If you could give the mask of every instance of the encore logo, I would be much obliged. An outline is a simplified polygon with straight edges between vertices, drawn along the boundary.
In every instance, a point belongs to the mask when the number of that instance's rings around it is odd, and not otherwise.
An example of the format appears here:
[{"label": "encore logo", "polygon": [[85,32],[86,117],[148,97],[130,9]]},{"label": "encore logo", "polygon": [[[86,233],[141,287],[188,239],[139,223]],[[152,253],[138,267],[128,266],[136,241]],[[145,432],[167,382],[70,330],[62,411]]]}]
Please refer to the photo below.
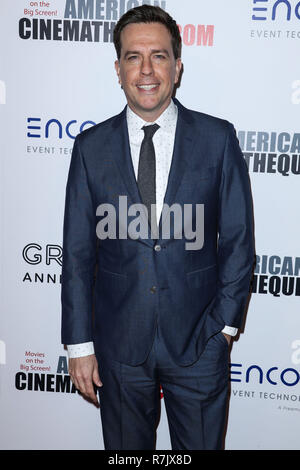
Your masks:
[{"label": "encore logo", "polygon": [[48,138],[53,136],[57,137],[61,139],[66,136],[72,139],[75,139],[77,134],[80,133],[87,128],[97,124],[93,121],[89,120],[82,122],[80,125],[77,120],[71,120],[66,123],[54,118],[49,119],[44,124],[41,117],[27,117],[27,138]]},{"label": "encore logo", "polygon": [[300,0],[295,6],[294,2],[286,0],[252,0],[253,7],[252,10],[252,20],[257,21],[263,21],[270,20],[275,21],[276,19],[285,20],[289,21],[296,18],[296,19],[300,20]]},{"label": "encore logo", "polygon": [[288,387],[292,387],[297,385],[300,381],[300,375],[299,371],[294,368],[285,368],[281,370],[279,367],[275,366],[265,368],[256,364],[253,364],[248,367],[241,363],[230,363],[230,382],[239,382],[261,384],[265,384],[267,383],[276,386],[282,384]]}]

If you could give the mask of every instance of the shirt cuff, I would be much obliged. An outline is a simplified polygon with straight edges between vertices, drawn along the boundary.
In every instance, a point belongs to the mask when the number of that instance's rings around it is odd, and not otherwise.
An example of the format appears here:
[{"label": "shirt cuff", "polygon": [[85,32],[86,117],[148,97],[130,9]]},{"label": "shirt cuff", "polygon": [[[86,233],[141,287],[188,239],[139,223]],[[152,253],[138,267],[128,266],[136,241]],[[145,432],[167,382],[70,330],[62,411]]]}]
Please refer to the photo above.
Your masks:
[{"label": "shirt cuff", "polygon": [[223,330],[222,331],[222,332],[227,334],[231,336],[236,336],[237,332],[238,332],[238,328],[227,326],[225,326]]},{"label": "shirt cuff", "polygon": [[85,342],[87,343],[82,343],[70,345],[67,345],[68,357],[70,358],[74,358],[86,356],[93,354],[94,354],[94,346],[93,342]]}]

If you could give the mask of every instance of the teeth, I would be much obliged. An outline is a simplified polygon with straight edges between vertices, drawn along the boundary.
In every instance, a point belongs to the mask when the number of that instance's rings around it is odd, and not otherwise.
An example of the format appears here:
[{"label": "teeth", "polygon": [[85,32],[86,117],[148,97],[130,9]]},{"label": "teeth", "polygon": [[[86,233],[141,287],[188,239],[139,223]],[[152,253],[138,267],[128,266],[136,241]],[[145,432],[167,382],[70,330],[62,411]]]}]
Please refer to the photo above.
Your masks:
[{"label": "teeth", "polygon": [[153,84],[151,85],[138,85],[138,88],[141,88],[145,90],[150,90],[156,87],[157,85],[158,84]]}]

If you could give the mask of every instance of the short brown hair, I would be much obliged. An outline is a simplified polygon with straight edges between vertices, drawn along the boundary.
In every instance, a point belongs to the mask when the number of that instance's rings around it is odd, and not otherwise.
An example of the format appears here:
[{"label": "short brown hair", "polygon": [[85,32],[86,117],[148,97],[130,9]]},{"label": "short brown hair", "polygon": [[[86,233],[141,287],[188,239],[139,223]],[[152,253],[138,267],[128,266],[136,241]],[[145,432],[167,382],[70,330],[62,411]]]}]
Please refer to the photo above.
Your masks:
[{"label": "short brown hair", "polygon": [[172,47],[175,59],[179,58],[181,55],[181,36],[176,21],[165,11],[158,6],[143,5],[138,7],[128,10],[119,20],[114,29],[113,39],[118,59],[121,57],[121,33],[125,26],[135,23],[161,23],[167,28],[171,36],[172,42]]}]

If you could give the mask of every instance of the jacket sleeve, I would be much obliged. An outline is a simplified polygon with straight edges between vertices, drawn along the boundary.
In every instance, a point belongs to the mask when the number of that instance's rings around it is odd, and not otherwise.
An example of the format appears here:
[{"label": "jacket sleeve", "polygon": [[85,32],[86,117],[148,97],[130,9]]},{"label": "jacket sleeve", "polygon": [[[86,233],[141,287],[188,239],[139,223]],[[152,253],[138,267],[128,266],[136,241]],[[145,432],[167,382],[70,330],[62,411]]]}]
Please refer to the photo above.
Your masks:
[{"label": "jacket sleeve", "polygon": [[218,286],[216,299],[213,310],[214,316],[232,327],[240,327],[242,323],[253,271],[254,259],[253,210],[249,177],[246,163],[243,156],[233,127],[230,123],[224,150],[222,173],[219,195],[218,218]]},{"label": "jacket sleeve", "polygon": [[63,236],[62,288],[61,292],[62,312],[62,344],[69,344],[82,343],[92,341],[92,310],[94,273],[95,269],[97,240],[96,235],[96,216],[82,153],[80,147],[80,137],[76,137],[74,144],[69,171],[66,189]]}]

